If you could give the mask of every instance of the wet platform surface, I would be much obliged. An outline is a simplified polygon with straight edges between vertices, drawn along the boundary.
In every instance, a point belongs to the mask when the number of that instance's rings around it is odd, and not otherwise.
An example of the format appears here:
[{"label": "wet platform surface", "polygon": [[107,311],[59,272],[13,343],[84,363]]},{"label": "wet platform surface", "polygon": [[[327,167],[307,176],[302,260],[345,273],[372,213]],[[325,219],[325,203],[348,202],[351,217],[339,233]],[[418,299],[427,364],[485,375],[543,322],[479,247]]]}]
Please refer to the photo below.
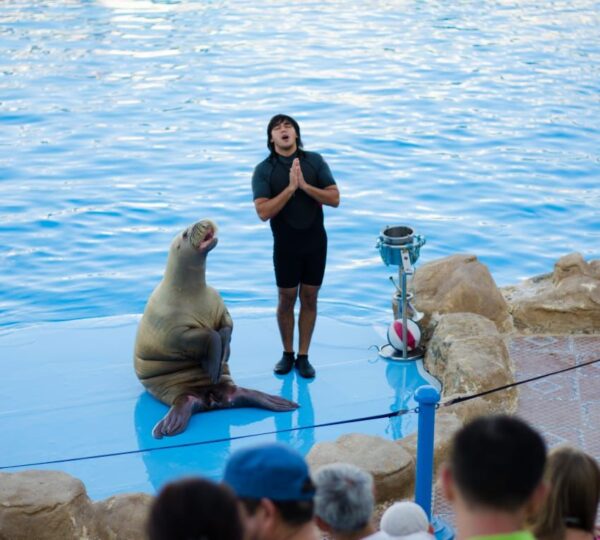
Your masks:
[{"label": "wet platform surface", "polygon": [[317,378],[309,381],[294,374],[275,376],[271,368],[282,352],[274,315],[241,316],[232,311],[235,323],[230,364],[235,383],[298,401],[300,409],[282,414],[252,408],[194,414],[186,433],[156,441],[151,435],[152,426],[167,412],[167,407],[148,395],[133,372],[132,354],[139,315],[52,324],[7,331],[0,335],[0,472],[13,472],[26,469],[60,469],[82,480],[94,501],[122,492],[155,492],[167,481],[183,475],[196,474],[219,480],[226,460],[234,449],[263,440],[287,441],[306,455],[315,442],[333,440],[351,431],[397,439],[417,430],[417,414],[322,426],[343,421],[389,414],[396,410],[415,408],[413,393],[419,386],[433,382],[417,362],[387,361],[379,357],[376,347],[385,344],[385,328],[370,324],[350,324],[320,316],[311,347],[311,359],[317,370]]}]

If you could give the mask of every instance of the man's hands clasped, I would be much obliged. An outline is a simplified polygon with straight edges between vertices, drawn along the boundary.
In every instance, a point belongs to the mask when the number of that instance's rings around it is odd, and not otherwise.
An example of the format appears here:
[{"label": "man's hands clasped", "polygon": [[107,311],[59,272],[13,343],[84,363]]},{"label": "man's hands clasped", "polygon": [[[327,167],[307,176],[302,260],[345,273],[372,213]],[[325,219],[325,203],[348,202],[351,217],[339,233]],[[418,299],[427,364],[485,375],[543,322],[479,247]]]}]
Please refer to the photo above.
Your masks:
[{"label": "man's hands clasped", "polygon": [[304,190],[305,190],[308,185],[304,178],[301,168],[299,158],[295,158],[292,164],[290,171],[290,179],[288,188],[294,194],[298,188]]}]

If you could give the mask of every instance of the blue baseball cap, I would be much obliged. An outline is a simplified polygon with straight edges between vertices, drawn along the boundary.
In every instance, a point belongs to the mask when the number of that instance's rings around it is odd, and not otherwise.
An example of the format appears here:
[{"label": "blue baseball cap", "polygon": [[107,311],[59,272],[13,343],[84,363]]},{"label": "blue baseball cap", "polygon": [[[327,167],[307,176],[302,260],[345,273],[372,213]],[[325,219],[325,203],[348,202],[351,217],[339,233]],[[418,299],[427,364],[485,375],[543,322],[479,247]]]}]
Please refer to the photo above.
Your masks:
[{"label": "blue baseball cap", "polygon": [[313,500],[315,493],[315,489],[310,478],[308,466],[303,456],[290,446],[280,443],[267,443],[241,449],[233,453],[227,463],[224,474],[223,481],[231,487],[239,497],[257,499],[266,498],[277,501],[294,501]]}]

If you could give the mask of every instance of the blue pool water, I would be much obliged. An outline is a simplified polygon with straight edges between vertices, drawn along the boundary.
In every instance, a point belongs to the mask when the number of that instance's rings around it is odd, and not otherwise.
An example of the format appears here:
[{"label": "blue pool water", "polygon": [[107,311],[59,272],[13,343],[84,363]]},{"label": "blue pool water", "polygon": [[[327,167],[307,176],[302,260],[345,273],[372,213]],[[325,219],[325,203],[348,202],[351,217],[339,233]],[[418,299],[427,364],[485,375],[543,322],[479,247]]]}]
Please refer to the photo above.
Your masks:
[{"label": "blue pool water", "polygon": [[[220,226],[220,244],[209,257],[208,281],[221,292],[236,321],[232,359],[237,382],[297,398],[304,406],[296,413],[276,417],[255,411],[200,416],[178,441],[197,443],[207,433],[222,437],[277,431],[306,453],[315,440],[330,440],[348,429],[339,427],[285,432],[282,425],[299,427],[413,406],[411,390],[426,380],[413,367],[391,366],[376,358],[368,346],[382,343],[381,325],[390,318],[391,270],[383,265],[374,243],[385,225],[407,224],[428,238],[418,264],[457,252],[475,253],[489,268],[499,286],[550,270],[558,257],[577,250],[590,260],[600,255],[600,11],[596,1],[396,2],[214,1],[210,2],[126,0],[52,2],[12,0],[0,3],[0,359],[3,375],[0,385],[1,466],[67,460],[56,466],[83,478],[95,499],[121,491],[151,490],[178,473],[199,471],[217,478],[224,458],[240,441],[220,443],[200,456],[192,449],[145,450],[173,443],[148,440],[149,429],[164,409],[143,392],[131,369],[131,350],[137,317],[162,274],[171,237],[199,217],[212,217]],[[306,148],[323,153],[339,184],[343,201],[338,209],[325,208],[330,249],[313,352],[321,357],[319,377],[310,385],[294,378],[291,384],[271,376],[270,367],[279,347],[273,316],[275,301],[270,228],[255,216],[250,187],[251,170],[266,154],[266,123],[278,111],[298,118]],[[361,427],[364,432],[396,438],[415,429],[409,416],[399,422],[379,421]]]},{"label": "blue pool water", "polygon": [[373,313],[389,309],[389,274],[374,247],[377,235],[386,224],[409,224],[428,238],[420,262],[459,252],[476,253],[502,286],[550,270],[557,257],[577,249],[589,259],[600,255],[600,36],[600,11],[596,1],[341,2],[269,1],[156,2],[123,0],[54,2],[12,0],[0,4],[0,326],[139,313],[162,271],[171,236],[198,217],[212,216],[220,225],[221,243],[210,262],[209,276],[229,303],[250,309],[271,308],[274,302],[270,230],[254,213],[250,188],[252,169],[266,155],[266,125],[272,114],[285,110],[299,119],[306,148],[324,153],[343,193],[341,207],[326,212],[331,248],[321,308],[333,316],[353,316],[356,305]]}]

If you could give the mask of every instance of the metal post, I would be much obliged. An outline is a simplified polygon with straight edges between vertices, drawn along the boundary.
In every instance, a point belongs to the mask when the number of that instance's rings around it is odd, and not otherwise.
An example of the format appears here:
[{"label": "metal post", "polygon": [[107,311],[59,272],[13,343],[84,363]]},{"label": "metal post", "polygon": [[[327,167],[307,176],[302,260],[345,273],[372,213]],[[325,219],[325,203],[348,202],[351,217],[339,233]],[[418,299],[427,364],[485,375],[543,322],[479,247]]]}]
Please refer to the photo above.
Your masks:
[{"label": "metal post", "polygon": [[435,413],[436,405],[440,399],[440,393],[432,386],[426,385],[418,388],[415,393],[415,398],[419,405],[417,452],[415,490],[415,502],[421,506],[425,511],[431,522],[431,512],[433,469]]},{"label": "metal post", "polygon": [[407,286],[406,279],[406,273],[402,268],[401,273],[402,301],[402,331],[403,353],[403,358],[406,359],[408,358],[408,351],[407,340],[408,336],[407,321],[407,294],[406,290]]}]

